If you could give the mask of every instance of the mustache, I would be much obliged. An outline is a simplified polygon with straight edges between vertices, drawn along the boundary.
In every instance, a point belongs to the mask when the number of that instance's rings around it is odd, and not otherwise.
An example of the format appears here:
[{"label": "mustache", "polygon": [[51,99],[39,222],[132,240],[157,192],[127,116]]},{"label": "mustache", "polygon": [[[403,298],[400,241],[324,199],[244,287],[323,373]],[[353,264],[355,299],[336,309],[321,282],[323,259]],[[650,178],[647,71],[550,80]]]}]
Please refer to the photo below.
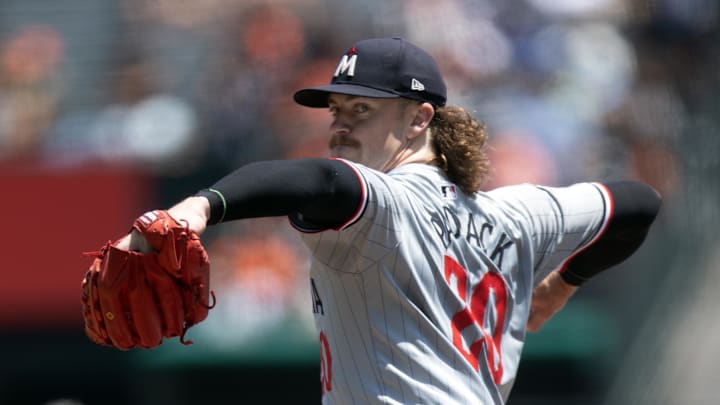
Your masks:
[{"label": "mustache", "polygon": [[339,146],[359,147],[361,144],[359,141],[347,135],[343,134],[333,134],[330,139],[328,143],[328,148],[333,148]]}]

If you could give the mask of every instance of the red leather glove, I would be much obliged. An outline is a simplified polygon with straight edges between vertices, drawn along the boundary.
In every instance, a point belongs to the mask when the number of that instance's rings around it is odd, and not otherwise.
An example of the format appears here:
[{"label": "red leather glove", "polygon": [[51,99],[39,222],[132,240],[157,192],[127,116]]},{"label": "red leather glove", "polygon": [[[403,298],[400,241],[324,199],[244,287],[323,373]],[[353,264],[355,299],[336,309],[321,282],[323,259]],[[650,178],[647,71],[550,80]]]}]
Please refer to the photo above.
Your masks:
[{"label": "red leather glove", "polygon": [[89,253],[95,258],[82,283],[82,300],[86,334],[94,343],[126,350],[136,347],[151,348],[161,345],[162,339],[179,336],[182,343],[191,345],[192,341],[185,341],[184,336],[188,329],[206,318],[211,307],[210,300],[209,279],[210,269],[208,257],[198,235],[170,216],[167,211],[156,210],[147,213],[134,220],[133,228],[145,238],[156,252],[149,253],[121,250],[116,247],[119,241],[108,243],[98,252]]}]

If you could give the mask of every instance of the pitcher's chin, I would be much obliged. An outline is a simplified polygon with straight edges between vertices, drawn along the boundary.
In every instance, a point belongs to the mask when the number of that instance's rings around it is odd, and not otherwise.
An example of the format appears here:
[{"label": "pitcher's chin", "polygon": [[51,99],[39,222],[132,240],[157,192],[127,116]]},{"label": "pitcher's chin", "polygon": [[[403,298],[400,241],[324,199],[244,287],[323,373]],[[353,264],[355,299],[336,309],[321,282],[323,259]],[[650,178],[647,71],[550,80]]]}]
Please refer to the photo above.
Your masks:
[{"label": "pitcher's chin", "polygon": [[340,158],[352,161],[357,162],[360,155],[359,151],[357,148],[345,145],[338,145],[330,149],[330,157],[336,158]]}]

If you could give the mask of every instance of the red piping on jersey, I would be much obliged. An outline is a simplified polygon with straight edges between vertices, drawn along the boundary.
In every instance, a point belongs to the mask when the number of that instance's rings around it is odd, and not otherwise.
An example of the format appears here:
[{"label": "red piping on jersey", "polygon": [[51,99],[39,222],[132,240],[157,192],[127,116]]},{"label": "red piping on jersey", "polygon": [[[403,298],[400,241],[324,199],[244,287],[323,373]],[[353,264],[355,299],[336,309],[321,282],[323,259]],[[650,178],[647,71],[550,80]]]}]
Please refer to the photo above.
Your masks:
[{"label": "red piping on jersey", "polygon": [[577,256],[591,246],[603,236],[608,229],[614,213],[614,203],[611,192],[609,190],[604,184],[593,182],[592,184],[597,187],[601,194],[606,205],[605,210],[605,219],[600,229],[590,242],[572,254],[564,261],[560,267],[559,272],[564,272],[567,268],[570,262]]},{"label": "red piping on jersey", "polygon": [[367,187],[364,178],[354,165],[350,164],[349,162],[344,159],[338,158],[329,158],[332,160],[336,160],[341,162],[345,164],[350,167],[357,177],[360,183],[361,187],[361,201],[358,207],[352,216],[345,222],[339,226],[333,229],[337,231],[342,230],[357,221],[364,211],[367,203]]}]

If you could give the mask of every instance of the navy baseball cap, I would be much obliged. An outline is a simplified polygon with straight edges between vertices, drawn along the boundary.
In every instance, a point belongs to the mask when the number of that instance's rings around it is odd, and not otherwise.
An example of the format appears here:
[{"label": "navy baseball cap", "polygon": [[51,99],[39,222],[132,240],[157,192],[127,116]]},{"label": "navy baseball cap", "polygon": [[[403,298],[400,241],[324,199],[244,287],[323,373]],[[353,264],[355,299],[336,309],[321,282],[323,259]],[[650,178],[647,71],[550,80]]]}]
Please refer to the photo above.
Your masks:
[{"label": "navy baseball cap", "polygon": [[420,48],[401,38],[376,38],[359,41],[344,54],[339,62],[329,85],[301,89],[294,94],[294,100],[299,104],[309,107],[319,108],[328,107],[328,97],[330,93],[336,93],[356,96],[380,98],[406,98],[430,103],[437,108],[446,104],[446,87],[437,64],[431,55]]}]

